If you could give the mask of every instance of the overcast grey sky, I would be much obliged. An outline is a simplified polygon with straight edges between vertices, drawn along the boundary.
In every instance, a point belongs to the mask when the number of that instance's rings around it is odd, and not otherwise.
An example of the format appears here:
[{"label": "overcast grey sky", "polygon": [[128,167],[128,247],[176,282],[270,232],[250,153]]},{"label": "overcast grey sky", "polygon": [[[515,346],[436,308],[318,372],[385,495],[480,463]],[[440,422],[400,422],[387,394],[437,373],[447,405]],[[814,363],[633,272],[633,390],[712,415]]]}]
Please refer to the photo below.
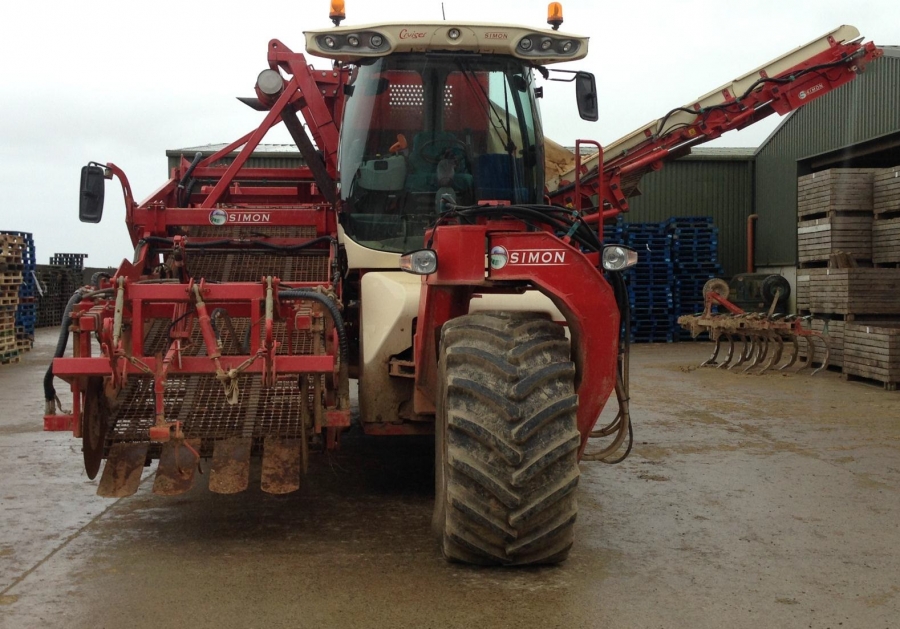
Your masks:
[{"label": "overcast grey sky", "polygon": [[[90,266],[116,265],[131,253],[118,186],[108,185],[105,215],[100,226],[77,222],[77,191],[80,167],[90,160],[115,162],[127,172],[136,196],[142,200],[166,180],[166,149],[233,140],[255,127],[261,116],[233,98],[251,94],[256,75],[265,67],[267,40],[276,37],[297,51],[303,48],[302,30],[328,27],[328,0],[239,2],[175,1],[96,3],[47,0],[11,3],[4,11],[4,34],[0,41],[0,230],[33,231],[41,264],[54,252],[87,252]],[[562,30],[591,37],[589,58],[572,65],[595,73],[601,94],[600,121],[588,124],[576,118],[570,86],[549,85],[542,107],[546,135],[569,145],[579,136],[607,143],[755,67],[842,24],[851,24],[878,44],[900,44],[900,2],[893,0],[757,0],[748,3],[689,0],[563,1],[565,20]],[[545,27],[547,1],[488,2],[484,0],[444,0],[447,20],[506,22]],[[441,0],[347,0],[348,23],[441,19]],[[719,146],[757,146],[778,122],[775,118],[716,141]],[[328,61],[309,57],[317,67],[328,67]],[[283,132],[266,141],[289,142]]]}]

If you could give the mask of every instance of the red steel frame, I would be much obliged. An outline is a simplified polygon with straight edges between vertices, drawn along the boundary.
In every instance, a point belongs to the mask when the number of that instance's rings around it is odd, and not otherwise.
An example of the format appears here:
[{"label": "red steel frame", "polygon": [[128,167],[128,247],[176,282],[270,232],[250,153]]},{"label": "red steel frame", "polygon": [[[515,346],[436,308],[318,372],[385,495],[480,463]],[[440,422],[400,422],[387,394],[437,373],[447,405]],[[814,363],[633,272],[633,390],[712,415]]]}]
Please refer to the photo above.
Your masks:
[{"label": "red steel frame", "polygon": [[[643,142],[626,153],[604,161],[602,150],[599,159],[600,168],[585,173],[577,156],[576,172],[582,177],[576,182],[562,181],[558,190],[550,193],[552,203],[580,208],[583,204],[592,208],[596,196],[596,209],[585,217],[586,221],[596,223],[628,211],[629,204],[621,185],[623,177],[648,170],[660,170],[665,161],[685,154],[692,147],[716,139],[727,131],[743,129],[774,113],[785,115],[827,94],[853,80],[872,61],[882,56],[883,52],[871,42],[865,44],[858,42],[841,43],[830,38],[830,48],[773,77],[768,77],[763,70],[759,74],[762,83],[748,94],[735,96],[725,92],[726,106],[703,112],[697,103],[690,107],[698,112],[694,121],[686,126],[680,125],[657,136],[648,131]],[[824,64],[836,64],[827,69],[797,76],[801,71]]]},{"label": "red steel frame", "polygon": [[[212,210],[223,207],[238,220],[228,220],[229,225],[259,224],[241,219],[244,214],[266,215],[264,226],[293,226],[314,228],[316,238],[338,235],[336,211],[309,168],[245,168],[245,164],[270,128],[297,112],[303,115],[317,145],[322,148],[324,168],[333,179],[336,174],[339,129],[345,71],[316,71],[277,39],[270,42],[268,53],[268,66],[289,76],[279,97],[273,103],[259,102],[269,110],[258,128],[199,162],[192,171],[192,178],[215,181],[215,185],[192,194],[185,207],[178,207],[177,188],[191,164],[184,157],[167,182],[141,203],[136,203],[126,174],[114,164],[107,164],[108,172],[119,178],[125,199],[127,228],[140,257],[133,263],[125,260],[110,281],[102,286],[107,293],[84,299],[73,311],[71,328],[74,338],[73,356],[54,359],[53,372],[72,386],[74,404],[71,416],[45,416],[45,430],[70,429],[80,437],[79,417],[88,377],[107,376],[114,388],[121,388],[128,377],[141,374],[155,377],[157,416],[162,426],[162,396],[167,375],[182,373],[199,374],[257,373],[263,375],[263,383],[273,384],[278,374],[332,374],[332,383],[342,377],[335,324],[312,304],[326,331],[325,353],[313,355],[280,354],[273,333],[275,319],[286,321],[288,332],[312,326],[311,316],[297,313],[298,300],[279,300],[279,278],[259,278],[258,282],[146,284],[141,270],[149,264],[147,240],[169,238],[173,248],[187,245],[181,236],[170,237],[170,227],[210,226]],[[249,317],[253,323],[248,356],[220,356],[208,314],[214,307],[226,310],[231,317]],[[176,321],[195,303],[196,317],[173,325],[173,340],[164,355],[146,356],[143,347],[145,318],[166,318]],[[349,408],[339,404],[326,412],[316,429],[328,428],[330,445],[336,428],[349,426]],[[183,356],[181,344],[195,323],[200,327],[208,356]],[[341,287],[326,283],[290,282],[289,289],[330,289],[340,296]],[[309,239],[275,237],[265,239],[269,245],[298,245]],[[337,248],[324,242],[319,249],[327,249],[329,269],[336,263]],[[238,154],[226,168],[215,164],[240,148]],[[101,355],[92,355],[92,334],[100,341]],[[191,244],[215,241],[217,237],[190,237]],[[186,263],[190,265],[190,249],[185,248]],[[278,183],[274,186],[259,186],[260,181]],[[334,390],[327,396],[334,402]]]}]

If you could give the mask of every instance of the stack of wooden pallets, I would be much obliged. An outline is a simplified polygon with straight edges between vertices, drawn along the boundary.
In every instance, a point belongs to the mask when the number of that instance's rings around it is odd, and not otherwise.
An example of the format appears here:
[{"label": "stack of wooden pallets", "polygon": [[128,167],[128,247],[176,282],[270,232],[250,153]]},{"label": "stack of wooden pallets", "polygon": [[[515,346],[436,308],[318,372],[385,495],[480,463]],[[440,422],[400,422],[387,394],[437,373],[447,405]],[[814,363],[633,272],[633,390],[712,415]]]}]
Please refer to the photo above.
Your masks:
[{"label": "stack of wooden pallets", "polygon": [[7,364],[19,362],[19,351],[17,343],[15,321],[17,308],[19,304],[19,290],[22,283],[23,257],[24,242],[22,238],[18,236],[0,234],[0,364]]},{"label": "stack of wooden pallets", "polygon": [[874,213],[873,230],[873,261],[876,266],[897,266],[900,262],[900,166],[885,169],[875,174],[873,181],[873,209]]},{"label": "stack of wooden pallets", "polygon": [[900,167],[886,169],[835,169],[801,177],[798,181],[798,235],[797,308],[800,313],[814,315],[811,327],[829,333],[832,350],[830,365],[841,367],[846,377],[856,377],[876,380],[893,390],[899,379],[894,368],[900,361],[900,347],[891,344],[896,334],[900,334]]}]

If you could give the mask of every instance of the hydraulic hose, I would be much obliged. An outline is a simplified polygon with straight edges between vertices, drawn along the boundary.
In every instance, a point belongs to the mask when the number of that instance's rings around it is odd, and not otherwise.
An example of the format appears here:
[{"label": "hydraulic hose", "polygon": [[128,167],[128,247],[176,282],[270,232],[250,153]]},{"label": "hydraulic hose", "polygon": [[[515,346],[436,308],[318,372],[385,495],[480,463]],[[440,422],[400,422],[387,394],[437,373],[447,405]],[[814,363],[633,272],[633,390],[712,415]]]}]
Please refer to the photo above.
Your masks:
[{"label": "hydraulic hose", "polygon": [[100,282],[102,278],[108,279],[112,278],[110,274],[102,271],[98,271],[91,276],[90,285],[97,289],[101,288],[100,287]]},{"label": "hydraulic hose", "polygon": [[[71,313],[76,305],[84,299],[112,292],[113,289],[105,289],[94,291],[88,291],[84,288],[79,288],[72,296],[65,307],[60,326],[60,330],[57,345],[54,354],[54,358],[59,358],[63,356],[66,350],[69,334],[69,324],[71,317]],[[46,414],[55,414],[55,404],[57,396],[53,383],[53,367],[52,361],[44,376],[43,383],[45,398],[45,408]],[[54,412],[48,412],[53,408]]]},{"label": "hydraulic hose", "polygon": [[279,291],[278,295],[280,299],[303,299],[316,301],[322,304],[329,312],[333,320],[338,334],[341,365],[345,368],[349,365],[349,342],[343,320],[337,305],[332,299],[320,293],[311,290],[295,289],[290,290]]},{"label": "hydraulic hose", "polygon": [[[63,356],[66,350],[69,334],[68,324],[70,320],[71,313],[74,308],[82,299],[84,289],[82,288],[75,291],[65,307],[60,326],[59,336],[54,354],[54,358],[59,358]],[[56,404],[57,395],[53,383],[53,367],[52,361],[46,372],[43,381],[43,385],[45,397],[45,411],[50,410],[51,406]],[[55,405],[53,408],[54,412],[45,414],[55,414]]]}]

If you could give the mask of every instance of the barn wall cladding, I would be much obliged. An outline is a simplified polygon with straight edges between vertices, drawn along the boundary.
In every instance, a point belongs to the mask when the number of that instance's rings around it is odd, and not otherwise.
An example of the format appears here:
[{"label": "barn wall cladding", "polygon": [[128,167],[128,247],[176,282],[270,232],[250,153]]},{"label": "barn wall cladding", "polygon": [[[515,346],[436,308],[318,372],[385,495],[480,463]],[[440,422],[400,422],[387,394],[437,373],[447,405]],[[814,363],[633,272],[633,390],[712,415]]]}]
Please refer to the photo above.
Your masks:
[{"label": "barn wall cladding", "polygon": [[719,258],[727,276],[733,275],[744,271],[746,266],[746,220],[753,210],[753,149],[727,148],[696,148],[691,155],[666,165],[662,170],[646,174],[641,182],[642,195],[631,199],[631,210],[625,217],[626,222],[660,222],[674,216],[711,216],[719,230]]}]

